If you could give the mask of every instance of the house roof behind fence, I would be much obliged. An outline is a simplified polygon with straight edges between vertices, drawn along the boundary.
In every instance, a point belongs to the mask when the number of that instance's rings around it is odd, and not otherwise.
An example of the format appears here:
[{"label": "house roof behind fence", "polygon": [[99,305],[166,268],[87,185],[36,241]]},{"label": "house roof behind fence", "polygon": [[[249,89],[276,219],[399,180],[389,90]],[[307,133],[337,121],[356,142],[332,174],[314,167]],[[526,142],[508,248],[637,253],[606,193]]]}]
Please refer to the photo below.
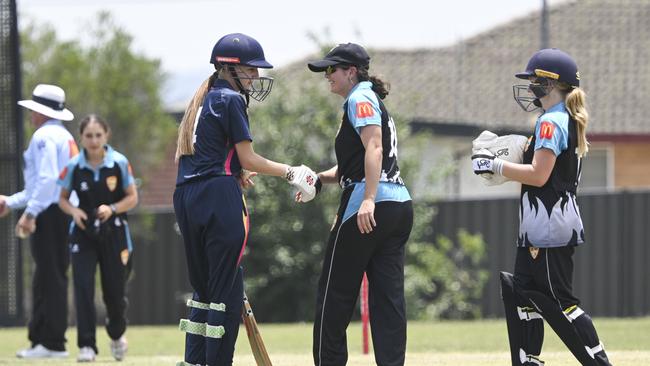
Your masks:
[{"label": "house roof behind fence", "polygon": [[[449,47],[433,49],[405,50],[369,50],[372,58],[370,74],[376,74],[391,84],[391,92],[386,101],[392,113],[411,122],[458,125],[471,125],[494,130],[525,130],[537,115],[523,112],[513,100],[511,85],[521,83],[513,74],[523,71],[530,56],[540,48],[541,13],[535,12],[497,27]],[[550,46],[560,48],[574,57],[578,64],[581,77],[581,87],[586,91],[588,107],[591,116],[589,130],[590,134],[650,134],[650,120],[646,106],[650,101],[650,1],[630,0],[583,0],[565,2],[549,9],[550,30],[549,34]],[[279,72],[286,77],[285,71],[301,69],[307,71],[304,63],[296,63]]]}]

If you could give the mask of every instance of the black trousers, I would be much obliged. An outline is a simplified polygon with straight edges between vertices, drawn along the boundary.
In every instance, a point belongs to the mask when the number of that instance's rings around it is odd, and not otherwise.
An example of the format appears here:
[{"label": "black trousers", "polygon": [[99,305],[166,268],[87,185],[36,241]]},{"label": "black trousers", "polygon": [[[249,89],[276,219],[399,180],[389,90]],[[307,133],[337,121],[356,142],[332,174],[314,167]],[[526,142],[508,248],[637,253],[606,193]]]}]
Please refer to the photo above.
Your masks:
[{"label": "black trousers", "polygon": [[412,202],[377,202],[374,215],[377,225],[370,234],[361,234],[356,223],[356,214],[345,221],[341,222],[349,197],[349,191],[345,191],[336,222],[330,234],[318,287],[313,339],[313,357],[315,366],[341,366],[346,364],[348,356],[347,349],[346,330],[356,305],[363,273],[367,272],[369,283],[369,303],[371,330],[376,363],[380,366],[404,366],[406,343],[406,321],[404,291],[404,264],[405,246],[411,231],[413,220]]},{"label": "black trousers", "polygon": [[[78,335],[77,343],[79,348],[84,347],[91,347],[98,353],[96,342],[96,312],[94,300],[95,294],[95,276],[97,264],[99,265],[103,299],[107,311],[106,329],[110,338],[114,340],[119,339],[126,330],[127,324],[126,311],[128,302],[126,296],[126,283],[132,267],[132,257],[127,244],[128,239],[124,221],[120,221],[120,227],[108,223],[102,224],[108,229],[95,236],[90,236],[76,227],[70,241],[70,246],[73,274],[75,301]],[[108,222],[112,222],[116,219],[111,217]]]},{"label": "black trousers", "polygon": [[67,326],[67,270],[69,263],[69,253],[67,247],[67,239],[70,220],[68,216],[60,210],[57,204],[52,204],[36,217],[36,230],[31,239],[31,251],[35,264],[32,285],[33,306],[31,319],[29,323],[28,337],[33,346],[41,344],[52,350],[65,351],[65,333]]}]

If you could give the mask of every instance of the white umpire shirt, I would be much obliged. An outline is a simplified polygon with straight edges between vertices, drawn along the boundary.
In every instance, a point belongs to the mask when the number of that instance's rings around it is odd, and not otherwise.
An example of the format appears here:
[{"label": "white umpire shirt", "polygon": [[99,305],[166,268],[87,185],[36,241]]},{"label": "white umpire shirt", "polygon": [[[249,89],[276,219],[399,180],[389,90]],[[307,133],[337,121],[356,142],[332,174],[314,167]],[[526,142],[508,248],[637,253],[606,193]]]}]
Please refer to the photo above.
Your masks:
[{"label": "white umpire shirt", "polygon": [[59,174],[67,164],[69,159],[78,153],[78,149],[73,137],[59,120],[50,119],[35,131],[27,149],[24,153],[24,172],[25,189],[8,197],[6,203],[12,210],[16,209],[25,208],[25,212],[36,217],[40,213],[46,209],[52,204],[58,203],[61,189],[57,184]]}]

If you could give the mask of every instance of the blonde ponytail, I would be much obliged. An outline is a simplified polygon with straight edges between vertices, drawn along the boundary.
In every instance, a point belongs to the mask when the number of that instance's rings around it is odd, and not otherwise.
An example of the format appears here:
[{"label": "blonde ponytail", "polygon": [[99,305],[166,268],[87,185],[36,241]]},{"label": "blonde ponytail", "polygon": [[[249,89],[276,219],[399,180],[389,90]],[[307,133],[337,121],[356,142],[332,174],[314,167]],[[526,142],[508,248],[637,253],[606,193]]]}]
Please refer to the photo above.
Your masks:
[{"label": "blonde ponytail", "polygon": [[218,76],[218,72],[216,72],[203,82],[197,90],[185,111],[181,122],[178,129],[177,150],[176,148],[175,159],[177,162],[182,155],[194,155],[194,134],[197,110],[198,112],[210,87]]},{"label": "blonde ponytail", "polygon": [[577,125],[576,124],[578,139],[578,156],[583,157],[588,151],[588,146],[589,144],[587,140],[586,133],[589,118],[586,106],[586,94],[581,88],[573,88],[567,95],[565,104],[568,111],[572,118],[576,121]]}]

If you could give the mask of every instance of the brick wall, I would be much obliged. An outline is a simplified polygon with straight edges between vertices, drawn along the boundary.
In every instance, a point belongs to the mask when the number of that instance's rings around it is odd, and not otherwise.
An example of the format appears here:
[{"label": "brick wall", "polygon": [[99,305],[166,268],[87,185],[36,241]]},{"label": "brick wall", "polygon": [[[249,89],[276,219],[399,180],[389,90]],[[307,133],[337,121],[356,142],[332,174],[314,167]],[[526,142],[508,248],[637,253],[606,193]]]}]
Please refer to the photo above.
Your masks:
[{"label": "brick wall", "polygon": [[638,142],[616,142],[614,152],[614,184],[616,188],[629,188],[650,187],[650,143]]}]

